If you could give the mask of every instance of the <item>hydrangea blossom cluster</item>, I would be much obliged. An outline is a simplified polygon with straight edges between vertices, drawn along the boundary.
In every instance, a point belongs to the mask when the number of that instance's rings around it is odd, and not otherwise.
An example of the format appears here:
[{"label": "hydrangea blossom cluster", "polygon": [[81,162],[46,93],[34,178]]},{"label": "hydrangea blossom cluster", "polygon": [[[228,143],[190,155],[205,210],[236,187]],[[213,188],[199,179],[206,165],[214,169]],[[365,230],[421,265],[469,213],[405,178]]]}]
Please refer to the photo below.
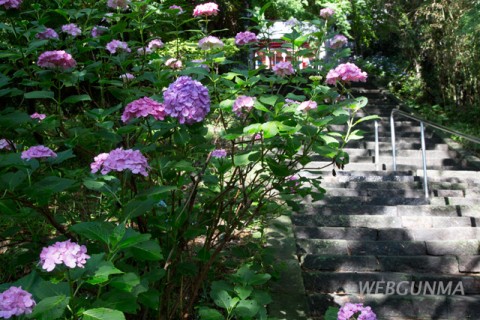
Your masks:
[{"label": "hydrangea blossom cluster", "polygon": [[145,97],[131,102],[126,106],[124,111],[120,119],[125,123],[129,121],[134,118],[147,117],[151,115],[157,120],[164,120],[165,116],[165,108],[163,104],[156,101],[148,97]]},{"label": "hydrangea blossom cluster", "polygon": [[51,272],[58,265],[63,264],[69,268],[76,268],[74,267],[84,268],[85,263],[91,257],[85,253],[87,253],[87,248],[83,245],[79,245],[73,242],[72,243],[70,239],[62,242],[57,242],[50,246],[43,248],[40,254],[40,261],[42,268],[48,272]]},{"label": "hydrangea blossom cluster", "polygon": [[238,45],[245,45],[245,44],[257,42],[258,40],[255,33],[248,31],[244,31],[246,32],[239,32],[235,37],[235,44]]},{"label": "hydrangea blossom cluster", "polygon": [[354,64],[352,63],[344,63],[346,64],[341,64],[334,69],[329,71],[326,77],[326,84],[336,85],[336,81],[341,81],[349,83],[350,82],[366,82],[367,77],[367,73],[363,71]]},{"label": "hydrangea blossom cluster", "polygon": [[352,316],[358,316],[354,319],[361,320],[375,320],[377,319],[376,314],[371,310],[370,306],[364,307],[362,303],[356,304],[350,303],[346,303],[339,311],[337,317],[338,320],[350,320]]},{"label": "hydrangea blossom cluster", "polygon": [[96,38],[100,36],[105,33],[108,29],[107,27],[101,26],[95,26],[92,28],[91,35],[94,38]]},{"label": "hydrangea blossom cluster", "polygon": [[37,65],[44,68],[60,68],[65,70],[70,68],[74,68],[77,64],[71,55],[63,50],[56,50],[54,51],[47,51],[41,54],[38,59]]},{"label": "hydrangea blossom cluster", "polygon": [[343,35],[340,34],[336,35],[330,40],[330,48],[334,49],[338,49],[344,46],[348,43],[348,39]]},{"label": "hydrangea blossom cluster", "polygon": [[199,82],[187,76],[181,76],[167,88],[163,95],[166,114],[170,116],[178,119],[181,124],[185,123],[190,124],[202,121],[210,110],[210,99],[208,89]]},{"label": "hydrangea blossom cluster", "polygon": [[76,24],[72,23],[64,25],[61,27],[62,31],[62,32],[66,33],[74,37],[81,35],[81,30]]},{"label": "hydrangea blossom cluster", "polygon": [[212,150],[211,156],[215,158],[225,158],[227,155],[227,153],[225,149],[217,149],[213,151]]},{"label": "hydrangea blossom cluster", "polygon": [[43,120],[47,117],[46,116],[45,114],[40,114],[36,112],[32,114],[31,113],[30,118],[34,119]]},{"label": "hydrangea blossom cluster", "polygon": [[285,76],[294,74],[295,72],[292,65],[289,61],[284,61],[286,62],[280,62],[278,63],[272,68],[274,73],[279,76],[283,77]]},{"label": "hydrangea blossom cluster", "polygon": [[308,100],[303,102],[298,106],[297,110],[306,112],[307,111],[312,110],[317,108],[317,104],[316,102],[311,100]]},{"label": "hydrangea blossom cluster", "polygon": [[208,50],[216,48],[222,48],[224,47],[224,43],[218,38],[214,36],[208,36],[206,37],[201,39],[198,43],[199,48],[203,50]]},{"label": "hydrangea blossom cluster", "polygon": [[10,8],[17,9],[21,5],[22,1],[23,0],[0,0],[0,5],[2,5],[6,8],[4,9],[12,9]]},{"label": "hydrangea blossom cluster", "polygon": [[128,169],[134,174],[140,174],[144,176],[148,176],[147,170],[150,168],[147,162],[147,159],[143,156],[139,150],[126,149],[118,148],[113,150],[108,153],[104,153],[100,154],[94,158],[94,162],[90,165],[92,173],[97,173],[100,169],[101,174],[105,175],[111,171],[116,171],[120,172]]},{"label": "hydrangea blossom cluster", "polygon": [[130,2],[129,0],[108,0],[107,3],[107,7],[108,7],[115,10],[119,9],[124,10],[128,9],[128,6]]},{"label": "hydrangea blossom cluster", "polygon": [[38,39],[46,40],[47,39],[58,39],[59,37],[57,33],[54,29],[50,28],[46,28],[46,30],[38,33],[34,36]]},{"label": "hydrangea blossom cluster", "polygon": [[182,61],[174,58],[169,58],[171,59],[166,60],[165,65],[170,68],[176,70],[181,69],[183,66]]},{"label": "hydrangea blossom cluster", "polygon": [[233,105],[232,111],[238,116],[240,117],[245,112],[247,113],[253,108],[254,104],[254,98],[249,96],[242,95],[242,96],[237,97]]},{"label": "hydrangea blossom cluster", "polygon": [[124,81],[124,82],[128,82],[136,78],[135,77],[133,74],[129,73],[126,73],[121,75],[118,77]]},{"label": "hydrangea blossom cluster", "polygon": [[320,10],[320,14],[319,14],[322,18],[327,20],[328,19],[334,15],[334,10],[330,8],[325,8]]},{"label": "hydrangea blossom cluster", "polygon": [[37,145],[39,146],[33,146],[26,150],[22,152],[21,157],[23,159],[30,160],[33,158],[48,158],[53,157],[54,159],[58,155],[49,148],[42,145]]},{"label": "hydrangea blossom cluster", "polygon": [[151,51],[162,48],[164,47],[164,43],[159,39],[153,39],[148,43],[147,48],[148,49]]},{"label": "hydrangea blossom cluster", "polygon": [[119,40],[111,40],[106,46],[106,50],[107,50],[112,54],[118,53],[117,52],[117,50],[122,51],[131,52],[131,49],[129,48],[127,43]]},{"label": "hydrangea blossom cluster", "polygon": [[5,139],[0,139],[0,150],[4,149],[7,150],[11,150],[11,146],[7,140]]},{"label": "hydrangea blossom cluster", "polygon": [[19,316],[24,314],[28,314],[32,313],[32,309],[35,307],[36,303],[32,297],[32,294],[22,289],[21,286],[19,287],[12,286],[0,294],[0,318],[8,319],[14,316]]},{"label": "hydrangea blossom cluster", "polygon": [[184,12],[183,8],[177,5],[171,5],[169,8],[169,9],[174,10],[179,10],[178,14],[180,14],[184,13]]},{"label": "hydrangea blossom cluster", "polygon": [[202,4],[198,5],[194,8],[193,15],[194,17],[205,16],[205,17],[209,16],[213,16],[217,15],[219,11],[218,6],[217,4],[212,2]]}]

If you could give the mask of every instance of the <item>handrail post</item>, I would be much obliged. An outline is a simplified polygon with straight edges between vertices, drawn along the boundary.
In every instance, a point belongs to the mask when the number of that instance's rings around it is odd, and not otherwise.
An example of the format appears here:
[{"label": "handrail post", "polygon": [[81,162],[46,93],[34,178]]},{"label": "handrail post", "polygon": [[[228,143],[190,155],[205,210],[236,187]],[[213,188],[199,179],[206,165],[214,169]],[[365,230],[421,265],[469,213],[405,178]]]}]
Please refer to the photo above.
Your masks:
[{"label": "handrail post", "polygon": [[424,178],[423,176],[424,184],[425,198],[429,198],[428,182],[427,171],[426,149],[425,140],[424,128],[424,124],[423,121],[420,122],[421,132],[421,144],[422,152],[423,166],[423,170]]},{"label": "handrail post", "polygon": [[395,134],[395,130],[394,115],[394,111],[396,110],[392,110],[390,117],[391,138],[392,147],[393,165],[393,171],[397,172],[396,159],[396,153]]},{"label": "handrail post", "polygon": [[378,126],[379,128],[378,121],[376,121],[374,122],[375,128],[375,168],[378,172],[379,168],[379,132]]}]

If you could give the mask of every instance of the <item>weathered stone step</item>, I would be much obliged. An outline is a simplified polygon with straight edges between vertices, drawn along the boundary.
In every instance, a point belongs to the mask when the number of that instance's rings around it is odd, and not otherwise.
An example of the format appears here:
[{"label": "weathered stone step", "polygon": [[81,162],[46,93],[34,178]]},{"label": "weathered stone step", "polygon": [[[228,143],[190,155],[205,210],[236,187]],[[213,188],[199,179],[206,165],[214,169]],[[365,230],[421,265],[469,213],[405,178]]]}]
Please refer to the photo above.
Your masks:
[{"label": "weathered stone step", "polygon": [[[474,171],[476,170],[469,171],[447,170],[427,170],[429,181],[436,182],[464,183],[475,184],[480,186],[480,171]],[[421,169],[416,170],[416,175],[423,177],[423,170]]]},{"label": "weathered stone step", "polygon": [[[397,155],[401,155],[400,153],[402,149],[415,150],[421,150],[421,145],[420,141],[398,141],[396,144]],[[374,149],[375,147],[375,143],[373,139],[371,141],[361,140],[349,141],[347,145],[349,148],[353,148]],[[427,150],[449,150],[448,144],[442,143],[438,143],[434,142],[426,141],[425,145]],[[391,153],[392,147],[391,142],[384,139],[386,141],[379,141],[379,150],[389,150]]]},{"label": "weathered stone step", "polygon": [[[368,188],[373,189],[401,189],[408,190],[417,189],[422,190],[422,185],[421,181],[400,182],[396,181],[390,181],[368,182],[369,181],[361,182],[350,181],[344,182],[338,182],[332,181],[328,182],[323,180],[321,184],[324,189],[337,188],[362,189]],[[437,189],[455,189],[453,188],[443,188],[437,187]],[[457,189],[463,190],[460,185],[457,185]],[[432,191],[435,187],[432,184]]]},{"label": "weathered stone step", "polygon": [[[426,291],[427,295],[384,295],[386,294],[358,295],[353,294],[345,295],[317,294],[312,294],[308,295],[309,305],[312,312],[312,316],[323,316],[328,306],[338,304],[343,306],[346,302],[355,303],[362,303],[366,306],[370,306],[377,316],[377,320],[472,320],[477,319],[480,312],[480,295],[463,296],[459,295],[428,295],[431,291],[429,286]],[[435,288],[437,292],[439,288]]]},{"label": "weathered stone step", "polygon": [[400,191],[398,196],[386,198],[380,195],[368,196],[328,196],[321,200],[315,202],[313,205],[336,204],[343,204],[352,203],[370,205],[422,205],[429,204],[428,200],[423,197],[419,195],[415,197],[405,197],[404,198]]},{"label": "weathered stone step", "polygon": [[434,197],[430,199],[430,203],[433,205],[480,205],[480,198],[472,197],[466,197],[468,198],[462,197]]},{"label": "weathered stone step", "polygon": [[398,197],[400,196],[408,198],[424,198],[424,193],[422,189],[399,189],[401,188],[393,189],[388,189],[380,188],[383,186],[378,186],[375,188],[363,188],[359,189],[343,188],[328,188],[326,194],[326,198],[333,197],[380,197],[384,198],[391,197]]}]

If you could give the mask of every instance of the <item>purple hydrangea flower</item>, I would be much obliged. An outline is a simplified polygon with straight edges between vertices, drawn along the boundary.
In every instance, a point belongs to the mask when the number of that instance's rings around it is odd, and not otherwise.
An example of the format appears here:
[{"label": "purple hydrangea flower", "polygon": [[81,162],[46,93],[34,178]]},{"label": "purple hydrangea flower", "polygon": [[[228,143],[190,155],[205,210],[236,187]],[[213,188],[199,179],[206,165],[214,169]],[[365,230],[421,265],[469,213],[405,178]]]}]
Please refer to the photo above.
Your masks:
[{"label": "purple hydrangea flower", "polygon": [[294,74],[295,72],[292,65],[289,61],[284,61],[286,62],[280,62],[278,63],[272,68],[274,73],[279,76],[283,77],[285,76]]},{"label": "purple hydrangea flower", "polygon": [[53,157],[54,159],[58,155],[49,148],[42,145],[37,145],[39,146],[33,146],[26,150],[22,152],[21,157],[23,159],[30,160],[33,158],[48,158]]},{"label": "purple hydrangea flower", "polygon": [[330,48],[334,49],[338,49],[344,46],[348,43],[348,39],[343,35],[339,34],[336,34],[330,41],[330,45],[329,43]]},{"label": "purple hydrangea flower", "polygon": [[215,158],[225,158],[227,155],[227,153],[225,149],[217,149],[213,151],[212,150],[211,156]]},{"label": "purple hydrangea flower", "polygon": [[132,118],[147,117],[151,115],[157,120],[164,120],[165,116],[165,108],[163,104],[156,101],[148,97],[143,97],[145,98],[138,99],[129,103],[126,107],[123,113],[121,118],[124,123],[130,121]]},{"label": "purple hydrangea flower", "polygon": [[32,309],[35,307],[36,303],[33,299],[31,294],[20,287],[13,286],[0,294],[0,318],[8,319],[14,316],[19,316],[23,314],[28,314],[32,313]]},{"label": "purple hydrangea flower", "polygon": [[108,153],[103,153],[94,158],[94,162],[90,165],[92,173],[95,173],[101,169],[100,173],[104,175],[111,171],[117,171],[119,172],[128,169],[134,174],[140,174],[144,176],[148,176],[147,170],[151,167],[148,166],[147,159],[141,153],[139,150],[135,150],[129,149],[125,150],[122,148],[118,148],[113,150]]},{"label": "purple hydrangea flower", "polygon": [[325,8],[320,10],[320,17],[321,17],[326,20],[333,16],[335,12],[334,11],[333,9],[329,8]]},{"label": "purple hydrangea flower", "polygon": [[75,67],[77,63],[70,54],[62,50],[58,50],[54,51],[47,51],[41,54],[38,59],[37,65],[44,68],[59,68],[64,70]]},{"label": "purple hydrangea flower", "polygon": [[131,52],[131,49],[129,48],[127,43],[122,41],[116,40],[111,40],[106,46],[106,50],[107,50],[112,54],[118,53],[117,52],[117,50],[122,50],[127,52]]},{"label": "purple hydrangea flower", "polygon": [[136,78],[135,77],[133,74],[129,73],[126,73],[121,75],[118,77],[124,81],[124,82],[128,82]]},{"label": "purple hydrangea flower", "polygon": [[190,124],[202,121],[210,110],[210,99],[208,89],[199,82],[187,76],[181,76],[174,83],[170,84],[166,91],[163,93],[166,114],[170,116],[178,119],[181,124],[185,123]]},{"label": "purple hydrangea flower", "polygon": [[108,29],[107,27],[101,26],[95,26],[92,28],[91,35],[94,38],[96,38],[100,36],[105,33]]},{"label": "purple hydrangea flower", "polygon": [[339,311],[337,317],[338,320],[350,320],[352,316],[359,316],[355,319],[362,320],[375,320],[377,319],[375,314],[371,309],[370,307],[364,307],[362,303],[355,304],[351,303],[346,303]]},{"label": "purple hydrangea flower", "polygon": [[255,33],[248,31],[244,31],[246,32],[239,32],[235,37],[235,44],[238,45],[245,45],[245,44],[257,42],[258,40]]},{"label": "purple hydrangea flower", "polygon": [[174,58],[169,58],[171,59],[166,60],[165,65],[170,68],[176,70],[181,69],[183,66],[182,61]]},{"label": "purple hydrangea flower", "polygon": [[224,43],[218,38],[214,36],[208,36],[204,38],[203,38],[198,42],[198,46],[203,50],[208,50],[216,48],[222,48],[224,47]]},{"label": "purple hydrangea flower", "polygon": [[218,6],[216,3],[210,2],[198,5],[194,8],[193,15],[194,17],[203,16],[207,17],[208,16],[213,16],[217,15],[219,11]]},{"label": "purple hydrangea flower", "polygon": [[58,265],[63,264],[69,268],[76,268],[74,267],[84,268],[85,262],[91,257],[85,253],[87,253],[87,248],[83,245],[81,246],[76,243],[67,240],[62,242],[58,242],[48,247],[44,247],[41,252],[40,257],[40,263],[42,264],[42,268],[48,272],[52,271]]},{"label": "purple hydrangea flower", "polygon": [[61,27],[62,31],[62,32],[66,33],[74,37],[81,35],[81,29],[75,24],[72,23],[64,25]]},{"label": "purple hydrangea flower", "polygon": [[2,5],[6,8],[4,9],[12,9],[10,8],[17,9],[21,5],[22,1],[23,0],[0,0],[0,5]]},{"label": "purple hydrangea flower", "polygon": [[117,10],[118,9],[124,10],[128,9],[128,6],[130,2],[129,0],[108,0],[107,2],[107,6],[110,8]]},{"label": "purple hydrangea flower", "polygon": [[347,83],[352,82],[366,82],[367,77],[367,73],[363,71],[354,64],[352,63],[344,63],[346,64],[341,64],[334,69],[329,71],[326,77],[326,84],[336,85],[336,81],[342,81]]},{"label": "purple hydrangea flower", "polygon": [[297,109],[297,110],[301,111],[305,111],[312,110],[317,108],[317,103],[314,101],[308,100],[301,103],[300,104]]},{"label": "purple hydrangea flower", "polygon": [[47,117],[46,116],[45,114],[40,114],[36,112],[32,114],[31,113],[30,118],[34,119],[43,120]]},{"label": "purple hydrangea flower", "polygon": [[234,103],[232,109],[235,114],[240,117],[243,113],[247,113],[253,108],[254,104],[254,98],[249,96],[242,95],[242,96],[237,97],[237,98]]},{"label": "purple hydrangea flower", "polygon": [[59,39],[59,37],[57,33],[54,29],[48,28],[46,28],[46,30],[38,33],[34,36],[38,39],[46,40],[47,39]]},{"label": "purple hydrangea flower", "polygon": [[11,150],[12,148],[9,142],[5,139],[0,139],[0,150],[4,149],[7,150]]},{"label": "purple hydrangea flower", "polygon": [[147,46],[147,51],[148,53],[152,52],[157,49],[160,49],[164,47],[164,43],[159,39],[154,39],[150,41]]}]

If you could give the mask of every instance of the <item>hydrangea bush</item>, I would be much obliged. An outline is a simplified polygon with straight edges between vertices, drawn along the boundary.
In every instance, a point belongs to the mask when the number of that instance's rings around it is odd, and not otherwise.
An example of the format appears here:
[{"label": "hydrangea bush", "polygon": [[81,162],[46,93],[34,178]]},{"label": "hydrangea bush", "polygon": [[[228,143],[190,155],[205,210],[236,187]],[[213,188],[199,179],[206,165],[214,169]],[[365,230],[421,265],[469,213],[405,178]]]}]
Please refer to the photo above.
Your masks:
[{"label": "hydrangea bush", "polygon": [[[366,74],[353,68],[334,69],[348,50],[339,48],[326,60],[319,59],[323,43],[334,35],[329,31],[335,18],[329,13],[314,22],[321,30],[302,36],[295,26],[283,49],[291,54],[291,59],[268,70],[264,67],[252,70],[234,60],[222,50],[235,45],[241,56],[252,56],[253,50],[267,50],[257,37],[259,29],[247,30],[229,39],[220,38],[209,27],[208,21],[217,18],[220,7],[211,1],[194,7],[185,4],[165,6],[156,1],[67,1],[25,2],[0,0],[4,52],[1,57],[0,166],[0,234],[6,249],[0,288],[0,318],[26,314],[35,319],[127,319],[143,319],[232,318],[265,319],[269,295],[259,287],[271,278],[265,269],[242,267],[228,277],[221,275],[226,265],[251,259],[256,253],[231,249],[232,242],[240,232],[298,205],[298,197],[309,195],[318,200],[323,194],[319,179],[309,179],[298,172],[316,156],[327,158],[339,167],[348,164],[348,157],[342,149],[349,140],[362,138],[354,126],[367,118],[356,119],[354,114],[366,104],[366,99],[352,97],[348,90],[348,82],[365,81]],[[331,132],[329,125],[345,125],[345,132]],[[301,67],[301,57],[309,56],[313,64]],[[193,44],[187,51],[180,50],[180,41]],[[252,16],[254,25],[262,25],[257,16]],[[199,29],[183,27],[197,22]]]}]

